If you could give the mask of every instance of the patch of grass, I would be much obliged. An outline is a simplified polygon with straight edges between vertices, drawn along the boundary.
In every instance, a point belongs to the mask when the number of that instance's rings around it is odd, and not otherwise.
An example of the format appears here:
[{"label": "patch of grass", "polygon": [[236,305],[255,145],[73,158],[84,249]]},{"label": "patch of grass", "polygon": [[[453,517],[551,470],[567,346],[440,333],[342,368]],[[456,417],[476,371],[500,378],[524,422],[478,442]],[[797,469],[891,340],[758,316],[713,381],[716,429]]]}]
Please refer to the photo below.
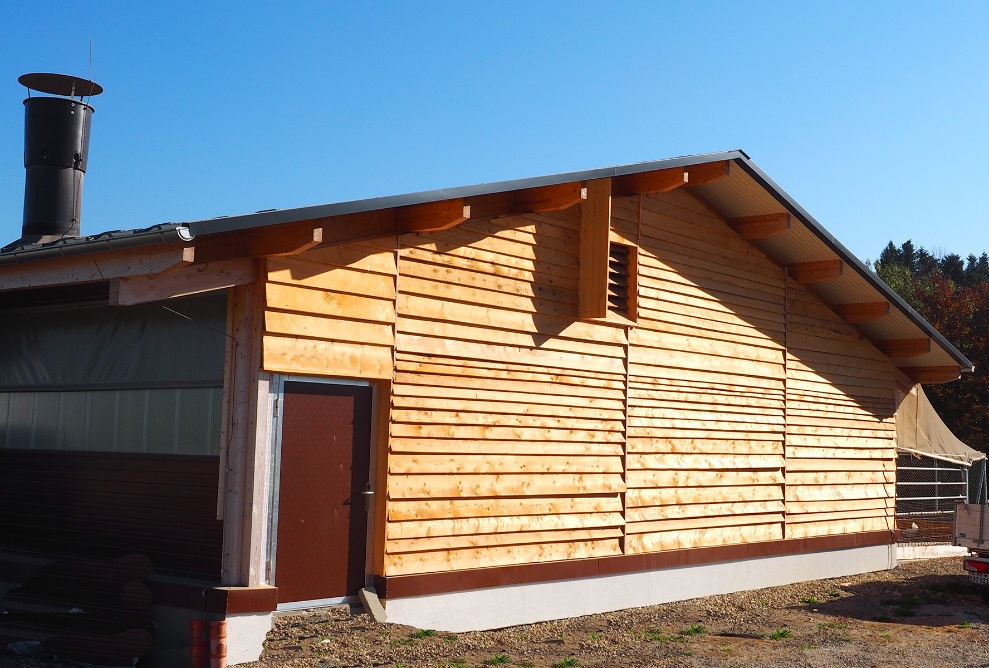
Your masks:
[{"label": "patch of grass", "polygon": [[647,640],[664,643],[673,642],[686,642],[686,637],[682,636],[672,636],[663,634],[660,629],[652,629],[654,630],[647,631],[642,634]]},{"label": "patch of grass", "polygon": [[787,639],[792,637],[792,634],[790,630],[785,628],[774,629],[776,630],[764,637],[770,640],[777,641]]},{"label": "patch of grass", "polygon": [[679,632],[679,635],[687,637],[692,636],[706,634],[706,628],[702,624],[696,623],[683,630]]},{"label": "patch of grass", "polygon": [[844,623],[838,622],[831,622],[827,623],[819,623],[818,626],[819,629],[847,629],[848,625]]},{"label": "patch of grass", "polygon": [[840,591],[835,589],[833,589],[828,592],[828,596],[832,598],[836,598],[840,597]]},{"label": "patch of grass", "polygon": [[419,629],[412,633],[411,637],[415,639],[422,639],[435,636],[437,631],[430,629]]},{"label": "patch of grass", "polygon": [[534,668],[536,662],[529,660],[523,660],[525,661],[518,662],[517,665],[520,668]]},{"label": "patch of grass", "polygon": [[508,655],[503,653],[499,653],[493,657],[484,661],[484,665],[500,665],[508,663],[509,659]]},{"label": "patch of grass", "polygon": [[403,663],[396,663],[395,666],[395,668],[408,668],[408,665]]},{"label": "patch of grass", "polygon": [[396,638],[390,640],[389,643],[391,646],[410,645],[414,643],[414,640],[411,638]]},{"label": "patch of grass", "polygon": [[565,658],[556,664],[555,663],[555,668],[576,668],[579,664],[578,660],[574,657],[570,656]]},{"label": "patch of grass", "polygon": [[467,668],[467,663],[466,658],[461,657],[457,657],[448,661],[441,666],[444,668]]},{"label": "patch of grass", "polygon": [[806,597],[798,599],[801,604],[813,605],[817,605],[821,602],[815,597]]},{"label": "patch of grass", "polygon": [[887,633],[882,633],[878,636],[881,638],[885,639],[889,639],[892,637],[891,634]]},{"label": "patch of grass", "polygon": [[590,638],[595,640],[604,638],[604,634],[600,633],[591,633]]},{"label": "patch of grass", "polygon": [[724,645],[726,646],[721,647],[721,651],[727,654],[730,654],[733,650],[730,646]]},{"label": "patch of grass", "polygon": [[447,642],[448,643],[457,641],[460,637],[456,634],[451,634],[442,637],[443,642]]},{"label": "patch of grass", "polygon": [[798,649],[805,650],[810,650],[815,649],[815,646],[810,644],[805,644],[798,646]]},{"label": "patch of grass", "polygon": [[972,623],[970,621],[966,620],[961,622],[957,625],[958,627],[959,628],[968,628],[972,627]]}]

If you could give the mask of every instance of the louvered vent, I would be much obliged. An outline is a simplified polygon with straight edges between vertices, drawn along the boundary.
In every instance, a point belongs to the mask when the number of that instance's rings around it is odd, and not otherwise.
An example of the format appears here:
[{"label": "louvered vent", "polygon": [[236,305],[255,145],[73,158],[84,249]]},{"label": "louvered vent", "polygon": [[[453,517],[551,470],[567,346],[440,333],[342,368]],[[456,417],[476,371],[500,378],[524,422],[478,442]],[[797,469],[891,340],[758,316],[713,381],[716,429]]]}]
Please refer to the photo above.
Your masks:
[{"label": "louvered vent", "polygon": [[612,243],[609,252],[608,289],[608,307],[609,311],[627,318],[630,317],[630,271],[630,247]]}]

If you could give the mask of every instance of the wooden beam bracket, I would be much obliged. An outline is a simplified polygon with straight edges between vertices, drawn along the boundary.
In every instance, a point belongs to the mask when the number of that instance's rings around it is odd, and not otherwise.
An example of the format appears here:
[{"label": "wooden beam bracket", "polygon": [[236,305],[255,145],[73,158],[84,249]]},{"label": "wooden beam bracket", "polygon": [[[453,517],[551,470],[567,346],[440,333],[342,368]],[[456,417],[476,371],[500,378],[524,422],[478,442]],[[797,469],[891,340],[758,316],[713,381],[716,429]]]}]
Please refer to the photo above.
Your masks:
[{"label": "wooden beam bracket", "polygon": [[832,307],[834,311],[848,323],[853,324],[875,322],[889,315],[891,306],[889,302],[883,301],[878,302],[853,303],[843,304],[834,304]]},{"label": "wooden beam bracket", "polygon": [[961,373],[961,367],[955,366],[934,366],[930,367],[900,367],[900,370],[908,376],[913,382],[921,384],[936,384],[954,381],[960,377]]},{"label": "wooden beam bracket", "polygon": [[875,342],[876,347],[887,356],[894,359],[903,359],[921,356],[927,354],[931,351],[931,341],[928,337],[918,339],[907,339],[883,340]]},{"label": "wooden beam bracket", "polygon": [[844,273],[844,264],[841,259],[835,260],[828,260],[796,263],[787,266],[788,276],[801,284],[810,284],[824,282],[836,279]]},{"label": "wooden beam bracket", "polygon": [[791,215],[784,212],[727,219],[729,226],[744,240],[750,240],[768,238],[789,230],[791,226]]}]

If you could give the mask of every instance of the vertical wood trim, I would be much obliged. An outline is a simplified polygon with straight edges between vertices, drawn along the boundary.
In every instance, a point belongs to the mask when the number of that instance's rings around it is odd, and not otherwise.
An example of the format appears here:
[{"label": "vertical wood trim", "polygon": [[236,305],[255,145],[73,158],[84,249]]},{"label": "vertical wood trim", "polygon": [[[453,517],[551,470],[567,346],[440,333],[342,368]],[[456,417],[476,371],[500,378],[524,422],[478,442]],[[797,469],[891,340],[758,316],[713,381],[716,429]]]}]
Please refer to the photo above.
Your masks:
[{"label": "vertical wood trim", "polygon": [[[267,583],[268,540],[268,510],[270,502],[271,478],[271,457],[273,422],[272,415],[272,385],[271,374],[258,372],[257,379],[257,392],[251,395],[255,398],[255,406],[252,412],[254,444],[252,448],[249,443],[245,453],[245,505],[243,511],[243,536],[247,537],[243,545],[243,580],[247,586],[257,586]],[[255,340],[258,348],[255,359],[259,370],[261,363],[261,330],[259,326]],[[258,320],[263,323],[263,313],[258,310]]]},{"label": "vertical wood trim", "polygon": [[611,223],[611,178],[587,181],[587,199],[581,205],[580,249],[579,264],[579,316],[585,319],[606,317],[608,308],[607,294],[608,284],[609,246]]},{"label": "vertical wood trim", "polygon": [[783,502],[782,525],[782,537],[785,541],[788,537],[787,532],[786,475],[788,457],[789,429],[788,410],[790,402],[789,389],[789,369],[788,360],[790,353],[789,320],[789,270],[784,265],[783,270],[783,326],[784,330],[783,363],[783,395],[784,399],[783,406],[783,442],[782,493]]},{"label": "vertical wood trim", "polygon": [[374,508],[375,522],[372,543],[371,569],[374,576],[384,576],[384,570],[388,517],[388,465],[392,434],[391,412],[393,408],[393,388],[396,381],[397,367],[397,348],[399,315],[399,303],[401,292],[401,273],[402,255],[401,236],[395,236],[395,275],[394,279],[395,293],[394,309],[395,313],[392,323],[393,342],[391,353],[391,381],[378,383],[382,395],[376,404],[379,412],[377,418],[378,436],[375,463],[376,469],[375,478],[376,492]]}]

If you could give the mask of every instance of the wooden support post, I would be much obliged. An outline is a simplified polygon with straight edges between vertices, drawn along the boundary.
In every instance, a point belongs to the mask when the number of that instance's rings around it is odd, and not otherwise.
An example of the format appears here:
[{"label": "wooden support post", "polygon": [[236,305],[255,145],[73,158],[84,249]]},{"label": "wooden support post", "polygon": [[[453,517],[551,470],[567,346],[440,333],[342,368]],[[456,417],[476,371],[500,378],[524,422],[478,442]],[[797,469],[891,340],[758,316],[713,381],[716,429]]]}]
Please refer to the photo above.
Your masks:
[{"label": "wooden support post", "polygon": [[750,240],[767,238],[789,230],[791,226],[791,217],[789,213],[773,213],[768,214],[734,218],[727,221],[730,227],[744,240]]},{"label": "wooden support post", "polygon": [[931,341],[928,337],[919,339],[908,339],[886,340],[876,341],[875,344],[878,349],[890,358],[899,359],[916,357],[927,354],[931,351]]},{"label": "wooden support post", "polygon": [[268,492],[271,472],[269,467],[270,421],[268,376],[260,374],[263,326],[264,282],[260,282],[231,288],[228,309],[228,329],[229,337],[224,384],[224,419],[221,437],[221,471],[218,504],[218,517],[223,520],[223,551],[221,561],[221,580],[224,585],[254,586],[265,583],[266,567]]},{"label": "wooden support post", "polygon": [[852,324],[873,322],[889,315],[890,311],[890,302],[882,301],[880,302],[850,303],[848,304],[836,304],[832,306],[834,311],[847,322]]},{"label": "wooden support post", "polygon": [[844,263],[840,260],[826,260],[791,264],[787,267],[788,275],[800,284],[811,284],[833,280],[841,276],[844,270]]},{"label": "wooden support post", "polygon": [[601,179],[587,182],[587,199],[581,206],[581,223],[579,249],[579,318],[606,318],[608,305],[608,277],[609,245],[611,222],[611,179]]}]

